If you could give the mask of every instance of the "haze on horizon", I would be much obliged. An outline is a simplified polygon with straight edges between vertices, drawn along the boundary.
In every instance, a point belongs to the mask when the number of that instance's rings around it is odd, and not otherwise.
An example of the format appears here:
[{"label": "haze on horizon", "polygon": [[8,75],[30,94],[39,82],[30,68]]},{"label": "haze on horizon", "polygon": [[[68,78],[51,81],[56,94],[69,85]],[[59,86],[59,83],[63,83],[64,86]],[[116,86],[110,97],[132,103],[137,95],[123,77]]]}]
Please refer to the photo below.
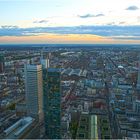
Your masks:
[{"label": "haze on horizon", "polygon": [[70,44],[68,43],[77,44],[140,44],[140,0],[79,0],[1,0],[0,3],[0,44],[17,44],[19,43],[24,44],[28,43],[33,44],[42,44],[46,43],[53,44]]}]

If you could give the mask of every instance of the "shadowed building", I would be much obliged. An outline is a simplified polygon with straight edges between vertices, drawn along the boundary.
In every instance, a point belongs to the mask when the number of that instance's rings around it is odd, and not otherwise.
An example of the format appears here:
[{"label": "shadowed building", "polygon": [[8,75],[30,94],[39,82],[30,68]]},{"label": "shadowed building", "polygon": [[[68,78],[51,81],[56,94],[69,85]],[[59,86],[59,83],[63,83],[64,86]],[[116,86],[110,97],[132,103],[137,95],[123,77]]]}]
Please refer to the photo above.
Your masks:
[{"label": "shadowed building", "polygon": [[3,73],[4,71],[4,55],[0,54],[0,73]]},{"label": "shadowed building", "polygon": [[[140,90],[140,62],[139,63],[138,69],[139,68],[138,72],[137,85],[137,89]],[[138,60],[140,61],[140,59]]]},{"label": "shadowed building", "polygon": [[60,81],[60,70],[56,68],[48,68],[43,70],[43,88],[44,92],[43,99],[44,102],[43,105],[45,125],[45,129],[47,137],[47,138],[52,139],[60,139],[61,137],[61,106],[60,108],[61,102],[61,98]]}]

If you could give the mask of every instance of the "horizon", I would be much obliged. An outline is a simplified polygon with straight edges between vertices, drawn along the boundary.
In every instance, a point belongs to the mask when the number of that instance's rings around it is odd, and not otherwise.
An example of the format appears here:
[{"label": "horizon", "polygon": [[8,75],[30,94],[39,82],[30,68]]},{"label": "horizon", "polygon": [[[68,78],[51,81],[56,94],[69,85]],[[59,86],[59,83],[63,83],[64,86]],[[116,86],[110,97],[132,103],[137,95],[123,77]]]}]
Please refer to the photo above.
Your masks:
[{"label": "horizon", "polygon": [[69,44],[71,43],[67,44],[46,44],[48,43],[44,44],[38,44],[40,43],[36,44],[0,44],[0,48],[3,47],[15,47],[13,46],[18,47],[16,46],[24,47],[22,46],[27,47],[43,47],[41,46],[50,47],[61,47],[59,46],[64,47],[88,47],[86,46],[93,47],[97,47],[95,46],[100,47],[125,47],[123,46],[128,47],[136,47],[134,46],[139,47],[140,45],[140,44]]}]

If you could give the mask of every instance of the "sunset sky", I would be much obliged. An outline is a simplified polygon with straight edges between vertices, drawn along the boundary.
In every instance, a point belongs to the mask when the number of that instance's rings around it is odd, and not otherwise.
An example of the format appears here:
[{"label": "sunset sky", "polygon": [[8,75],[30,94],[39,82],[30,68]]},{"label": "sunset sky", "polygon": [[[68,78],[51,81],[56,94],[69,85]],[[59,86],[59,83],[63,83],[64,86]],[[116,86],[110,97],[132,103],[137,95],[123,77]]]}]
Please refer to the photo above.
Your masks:
[{"label": "sunset sky", "polygon": [[129,43],[134,44],[140,44],[140,0],[0,0],[0,44],[15,44],[20,43],[24,44],[29,43],[35,44],[33,43],[52,44],[58,43],[63,44],[63,43],[82,44],[125,44]]}]

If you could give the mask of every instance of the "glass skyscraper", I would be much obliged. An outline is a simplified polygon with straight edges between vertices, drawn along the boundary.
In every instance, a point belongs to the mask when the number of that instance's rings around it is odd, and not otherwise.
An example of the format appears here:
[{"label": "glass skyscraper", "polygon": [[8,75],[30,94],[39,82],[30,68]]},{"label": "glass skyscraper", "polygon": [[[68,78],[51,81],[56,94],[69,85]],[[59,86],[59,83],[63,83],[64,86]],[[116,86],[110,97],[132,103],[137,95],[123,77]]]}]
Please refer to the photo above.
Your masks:
[{"label": "glass skyscraper", "polygon": [[45,122],[45,129],[47,137],[47,138],[52,139],[60,139],[61,137],[61,104],[61,97],[60,80],[61,82],[60,75],[60,70],[57,68],[48,68],[43,70],[43,88],[44,92],[43,99],[44,118]]},{"label": "glass skyscraper", "polygon": [[139,67],[138,72],[137,85],[137,89],[140,90],[140,57],[139,55],[139,58],[138,69]]}]

